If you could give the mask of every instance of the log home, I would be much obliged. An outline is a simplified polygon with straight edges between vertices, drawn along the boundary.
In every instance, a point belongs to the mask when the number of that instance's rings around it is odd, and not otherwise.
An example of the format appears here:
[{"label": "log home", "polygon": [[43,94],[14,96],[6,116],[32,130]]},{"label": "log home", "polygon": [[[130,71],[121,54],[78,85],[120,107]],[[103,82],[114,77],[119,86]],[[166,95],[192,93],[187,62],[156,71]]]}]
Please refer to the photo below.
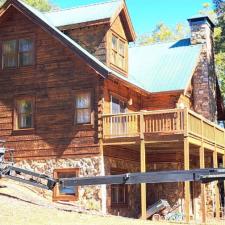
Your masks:
[{"label": "log home", "polygon": [[[191,29],[191,37],[174,42],[129,48],[129,43],[134,42],[136,37],[125,1],[119,0],[47,13],[41,13],[19,0],[8,0],[2,7],[0,13],[0,55],[0,138],[6,140],[8,147],[15,149],[14,157],[17,165],[58,177],[89,176],[116,174],[127,172],[138,172],[213,167],[225,165],[225,131],[217,125],[217,121],[225,119],[223,102],[218,81],[215,72],[213,50],[213,23],[206,15],[188,19]],[[166,199],[175,210],[187,221],[191,219],[206,221],[207,218],[220,217],[221,205],[219,189],[216,182],[209,185],[187,182],[170,184],[97,186],[75,189],[68,187],[56,187],[53,194],[53,200],[74,201],[79,205],[111,214],[146,219],[146,208],[160,199]]]}]

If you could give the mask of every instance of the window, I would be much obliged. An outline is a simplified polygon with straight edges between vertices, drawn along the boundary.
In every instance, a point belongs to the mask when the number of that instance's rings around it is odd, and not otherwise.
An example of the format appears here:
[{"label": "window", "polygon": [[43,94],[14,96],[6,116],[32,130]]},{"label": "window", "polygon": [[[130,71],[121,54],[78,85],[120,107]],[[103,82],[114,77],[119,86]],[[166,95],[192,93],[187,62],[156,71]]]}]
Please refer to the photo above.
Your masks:
[{"label": "window", "polygon": [[[128,204],[128,186],[124,184],[115,185],[117,184],[113,185],[111,185],[111,205],[114,206],[127,206]],[[112,169],[111,171],[111,175],[115,175],[127,173],[127,171],[123,170],[116,169]]]},{"label": "window", "polygon": [[5,41],[3,42],[2,51],[3,56],[2,57],[2,64],[4,68],[11,68],[16,67],[17,63],[17,44],[16,40],[11,40],[9,41]]},{"label": "window", "polygon": [[33,63],[33,41],[30,39],[22,39],[20,40],[19,41],[19,65],[21,66],[25,66],[32,65]]},{"label": "window", "polygon": [[91,92],[80,92],[82,93],[77,93],[75,99],[75,124],[87,124],[91,123]]},{"label": "window", "polygon": [[13,68],[26,66],[33,65],[34,63],[34,44],[32,39],[18,39],[20,40],[15,40],[3,41],[2,48],[2,64],[3,68]]},{"label": "window", "polygon": [[125,43],[123,41],[119,40],[118,55],[118,66],[121,68],[125,68]]},{"label": "window", "polygon": [[[111,120],[111,134],[114,135],[119,136],[123,136],[127,134],[128,129],[127,125],[128,125],[127,121],[127,117],[125,116],[122,116],[118,117],[112,117]],[[127,111],[127,104],[123,101],[118,98],[111,96],[111,113],[114,114],[119,114],[126,113]]]},{"label": "window", "polygon": [[16,125],[16,129],[24,129],[33,128],[33,118],[34,112],[33,112],[34,107],[34,103],[32,98],[26,98],[24,99],[20,99],[16,101],[16,120],[17,124]]},{"label": "window", "polygon": [[[78,187],[70,186],[65,187],[58,183],[55,187],[53,191],[53,201],[74,201],[78,200],[79,196],[78,195]],[[55,169],[53,175],[53,176],[55,179],[64,178],[69,178],[78,177],[79,175],[79,168],[69,168],[65,169]]]},{"label": "window", "polygon": [[112,110],[112,114],[117,114],[126,113],[127,111],[127,104],[123,101],[113,96],[111,96],[111,101],[112,107],[111,112]]},{"label": "window", "polygon": [[125,42],[120,39],[114,35],[112,35],[112,58],[111,60],[112,64],[113,64],[123,69],[125,69]]}]

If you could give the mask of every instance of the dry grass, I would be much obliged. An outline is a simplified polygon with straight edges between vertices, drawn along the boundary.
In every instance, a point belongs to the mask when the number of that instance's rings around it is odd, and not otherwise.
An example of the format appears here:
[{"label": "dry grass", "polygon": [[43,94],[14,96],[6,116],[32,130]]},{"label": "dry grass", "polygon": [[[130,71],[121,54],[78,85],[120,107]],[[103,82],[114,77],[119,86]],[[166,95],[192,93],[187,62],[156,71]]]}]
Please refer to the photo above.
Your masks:
[{"label": "dry grass", "polygon": [[[38,193],[31,188],[26,187],[10,181],[5,181],[1,180],[0,185],[7,185],[7,188],[0,188],[0,225],[158,225],[168,225],[171,223],[166,223],[164,222],[160,223],[148,221],[144,221],[124,218],[112,216],[104,216],[85,214],[78,213],[73,211],[70,206],[68,207],[59,204],[53,203],[52,204],[50,198],[44,198]],[[219,224],[217,223],[210,223],[213,224]]]}]

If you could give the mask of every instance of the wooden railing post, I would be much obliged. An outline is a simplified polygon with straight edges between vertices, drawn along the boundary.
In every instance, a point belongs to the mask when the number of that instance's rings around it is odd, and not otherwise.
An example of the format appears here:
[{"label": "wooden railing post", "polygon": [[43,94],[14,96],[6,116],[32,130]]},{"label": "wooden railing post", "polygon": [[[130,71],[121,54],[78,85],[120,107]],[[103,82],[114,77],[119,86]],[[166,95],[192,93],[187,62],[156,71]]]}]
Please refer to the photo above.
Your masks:
[{"label": "wooden railing post", "polygon": [[[205,184],[201,183],[201,202],[202,218],[202,223],[206,223],[207,218],[206,211],[206,203],[205,188]],[[204,147],[203,130],[203,121],[201,117],[201,146],[199,150],[200,150],[199,154],[200,160],[200,168],[203,169],[205,168],[205,151]]]},{"label": "wooden railing post", "polygon": [[188,108],[185,108],[184,111],[184,137],[187,137],[189,133],[189,129],[188,124],[189,120],[188,122],[189,119]]},{"label": "wooden railing post", "polygon": [[[201,202],[202,218],[202,223],[206,223],[207,216],[206,213],[206,203],[205,188],[205,184],[202,183],[201,186]],[[200,148],[200,168],[203,169],[205,168],[205,151],[203,145],[203,141]]]},{"label": "wooden railing post", "polygon": [[[219,221],[220,217],[220,194],[219,192],[218,181],[215,181],[215,196],[216,200],[215,198],[216,203],[215,201],[216,205],[216,219],[218,219]],[[218,168],[218,156],[216,146],[213,153],[213,166],[214,168]]]},{"label": "wooden railing post", "polygon": [[[146,172],[146,151],[145,147],[144,132],[144,115],[142,114],[140,114],[140,156],[141,172]],[[141,185],[141,218],[145,220],[146,218],[147,220],[147,206],[146,201],[147,197],[146,190],[146,185],[147,184],[143,183]]]},{"label": "wooden railing post", "polygon": [[[190,183],[191,182],[187,181],[185,183],[185,219],[186,223],[189,223],[190,221]],[[190,154],[189,143],[189,139],[190,138],[186,137],[184,139],[184,168],[185,170],[189,170],[190,168]]]}]

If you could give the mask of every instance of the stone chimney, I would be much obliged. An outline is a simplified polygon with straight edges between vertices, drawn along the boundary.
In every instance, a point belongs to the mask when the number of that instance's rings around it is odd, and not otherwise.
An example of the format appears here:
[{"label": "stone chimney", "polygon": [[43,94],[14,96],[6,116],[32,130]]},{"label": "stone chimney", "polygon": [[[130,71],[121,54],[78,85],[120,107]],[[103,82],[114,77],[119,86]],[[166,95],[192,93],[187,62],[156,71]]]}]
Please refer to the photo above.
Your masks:
[{"label": "stone chimney", "polygon": [[207,16],[201,16],[197,17],[194,17],[188,20],[191,30],[191,36],[190,40],[192,45],[202,44],[202,48],[197,68],[193,77],[192,83],[193,87],[193,107],[196,112],[202,115],[206,118],[212,121],[216,121],[217,117],[217,112],[216,89],[216,79],[214,59],[214,43],[213,39],[214,29],[215,26],[211,19]]}]

